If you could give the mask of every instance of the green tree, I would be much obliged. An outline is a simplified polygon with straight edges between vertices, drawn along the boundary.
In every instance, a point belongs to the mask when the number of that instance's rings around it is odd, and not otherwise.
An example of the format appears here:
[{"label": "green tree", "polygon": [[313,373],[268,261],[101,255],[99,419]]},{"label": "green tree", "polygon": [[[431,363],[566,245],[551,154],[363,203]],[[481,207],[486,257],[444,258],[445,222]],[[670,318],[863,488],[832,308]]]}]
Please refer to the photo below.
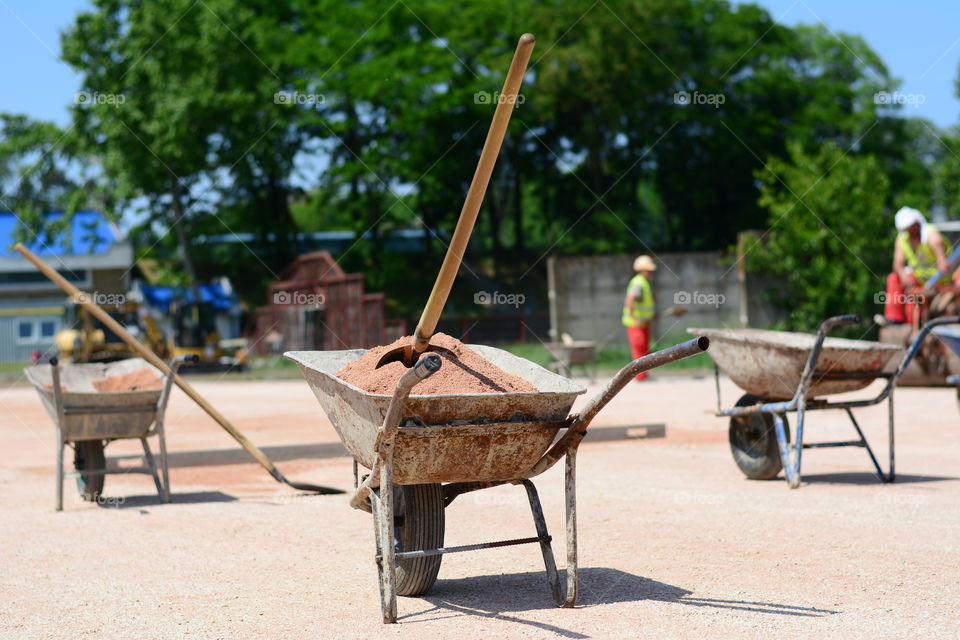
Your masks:
[{"label": "green tree", "polygon": [[[70,241],[70,218],[75,211],[94,202],[110,217],[116,221],[108,195],[97,189],[96,183],[85,174],[91,160],[78,154],[69,130],[65,131],[52,123],[32,120],[24,115],[0,114],[0,209],[16,213],[19,223],[16,229],[16,239],[25,242],[40,242],[41,246]],[[64,212],[60,217],[53,219],[45,215],[52,212]]]},{"label": "green tree", "polygon": [[789,160],[769,159],[767,168],[756,174],[761,186],[760,205],[768,210],[769,236],[747,248],[748,269],[768,274],[778,287],[773,299],[789,316],[789,328],[814,331],[825,318],[838,314],[857,313],[869,318],[877,309],[875,295],[882,289],[890,261],[892,242],[892,222],[886,205],[889,182],[874,156],[850,154],[828,141],[816,153],[806,153],[798,142],[788,144]]},{"label": "green tree", "polygon": [[[292,72],[283,64],[292,32],[284,3],[262,2],[163,0],[145,3],[128,0],[97,0],[92,11],[81,13],[62,37],[63,58],[83,74],[84,97],[73,110],[77,133],[89,148],[97,148],[104,179],[110,183],[119,202],[127,208],[137,208],[147,216],[147,228],[172,231],[191,283],[198,280],[190,237],[205,228],[232,235],[234,224],[265,235],[268,231],[281,241],[261,244],[266,253],[255,260],[264,280],[296,251],[294,242],[282,242],[297,232],[287,205],[294,156],[304,143],[304,134],[294,126],[298,111],[275,98]],[[215,214],[220,206],[234,217],[229,221]]]}]

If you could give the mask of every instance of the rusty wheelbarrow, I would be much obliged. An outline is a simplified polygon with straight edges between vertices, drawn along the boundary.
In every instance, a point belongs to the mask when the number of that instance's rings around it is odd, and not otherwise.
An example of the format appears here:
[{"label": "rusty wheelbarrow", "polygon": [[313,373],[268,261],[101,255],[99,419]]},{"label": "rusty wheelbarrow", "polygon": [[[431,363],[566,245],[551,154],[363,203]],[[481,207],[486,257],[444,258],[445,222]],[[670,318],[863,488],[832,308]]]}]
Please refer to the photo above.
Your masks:
[{"label": "rusty wheelbarrow", "polygon": [[[165,376],[142,358],[130,358],[110,363],[97,363],[60,365],[55,357],[49,363],[31,366],[24,370],[27,379],[34,385],[57,430],[56,511],[63,509],[63,486],[65,478],[63,459],[64,450],[68,445],[74,449],[74,464],[78,489],[82,498],[88,501],[98,501],[107,474],[144,473],[152,475],[158,494],[164,502],[171,502],[164,424],[164,416],[174,377],[181,362],[195,360],[197,356],[181,356],[170,363],[170,375]],[[108,443],[120,439],[140,439],[144,453],[146,467],[107,471],[104,450]],[[97,391],[93,382],[108,377],[132,373],[145,368],[165,380],[161,388],[123,391]],[[160,465],[159,472],[147,440],[152,435],[158,436]]]},{"label": "rusty wheelbarrow", "polygon": [[[394,395],[369,393],[335,377],[335,372],[365,354],[365,350],[288,352],[285,356],[296,362],[354,461],[354,494],[350,505],[374,514],[383,622],[397,621],[396,595],[423,595],[436,581],[443,554],[531,543],[539,543],[554,599],[560,606],[571,607],[577,600],[577,562],[575,472],[577,449],[592,419],[636,374],[707,350],[710,340],[700,337],[630,362],[578,413],[570,414],[571,407],[584,388],[567,379],[502,350],[480,345],[469,346],[504,371],[522,377],[536,387],[538,392],[485,394],[409,395],[415,383],[440,370],[441,358],[429,352],[398,381]],[[533,537],[444,547],[444,509],[460,494],[510,483],[524,487],[537,533]],[[565,485],[567,566],[565,590],[561,585],[542,508],[532,479],[551,467],[562,458],[566,458]],[[358,465],[371,471],[360,478]]]},{"label": "rusty wheelbarrow", "polygon": [[[744,474],[751,479],[773,479],[783,470],[790,488],[797,488],[801,481],[801,454],[804,449],[851,446],[865,448],[881,482],[895,481],[894,388],[930,331],[940,325],[958,322],[957,316],[939,318],[926,324],[905,351],[899,346],[868,341],[827,338],[828,331],[838,326],[856,324],[861,320],[855,314],[829,318],[823,322],[816,336],[810,334],[752,329],[687,329],[692,333],[710,337],[717,381],[717,416],[730,417],[729,440],[734,460]],[[846,412],[858,436],[855,441],[804,443],[804,424],[807,411],[838,409]],[[853,414],[852,409],[879,404],[886,400],[888,404],[888,436],[889,468],[885,473]],[[731,409],[723,410],[718,379],[721,370],[746,392]],[[877,379],[886,379],[887,383],[875,397],[860,400],[828,401],[825,396],[864,389]],[[791,444],[787,415],[790,411],[797,414],[795,441]],[[894,357],[903,353],[900,363],[894,367]]]}]

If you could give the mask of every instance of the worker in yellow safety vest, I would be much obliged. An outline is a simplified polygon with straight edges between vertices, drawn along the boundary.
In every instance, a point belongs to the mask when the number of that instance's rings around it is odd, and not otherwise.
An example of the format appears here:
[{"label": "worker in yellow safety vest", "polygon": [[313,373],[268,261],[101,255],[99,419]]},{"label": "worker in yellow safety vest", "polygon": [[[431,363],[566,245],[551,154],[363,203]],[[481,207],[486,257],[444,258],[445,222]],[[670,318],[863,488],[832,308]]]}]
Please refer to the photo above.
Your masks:
[{"label": "worker in yellow safety vest", "polygon": [[[652,291],[651,280],[657,268],[653,260],[646,254],[634,259],[633,268],[636,273],[630,281],[627,289],[622,316],[622,323],[626,328],[628,338],[634,359],[646,355],[649,351],[650,337],[650,324],[655,315],[655,303]],[[637,381],[647,379],[647,372],[636,375]]]},{"label": "worker in yellow safety vest", "polygon": [[[924,284],[938,272],[946,274],[949,267],[947,260],[948,245],[934,225],[928,223],[921,212],[909,207],[903,207],[895,215],[895,225],[898,231],[894,247],[893,272],[888,275],[884,303],[884,316],[876,319],[883,325],[911,322],[918,311]],[[953,275],[954,281],[958,279],[959,270]]]}]

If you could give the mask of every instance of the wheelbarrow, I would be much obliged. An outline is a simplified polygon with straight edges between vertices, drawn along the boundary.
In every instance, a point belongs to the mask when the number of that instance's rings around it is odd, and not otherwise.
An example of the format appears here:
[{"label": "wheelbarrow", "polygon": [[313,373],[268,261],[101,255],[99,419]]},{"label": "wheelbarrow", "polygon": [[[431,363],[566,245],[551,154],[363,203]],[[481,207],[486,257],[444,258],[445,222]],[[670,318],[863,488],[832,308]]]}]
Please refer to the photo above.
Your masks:
[{"label": "wheelbarrow", "polygon": [[[855,314],[829,318],[823,322],[816,336],[810,334],[752,329],[687,329],[691,333],[708,336],[712,343],[711,354],[715,364],[717,403],[716,415],[730,418],[728,436],[734,460],[742,472],[750,479],[773,479],[783,470],[789,487],[797,488],[801,481],[801,459],[803,449],[843,447],[860,447],[866,450],[879,479],[886,483],[895,481],[894,389],[928,334],[936,327],[960,320],[957,316],[939,318],[926,324],[905,351],[899,346],[868,341],[828,338],[827,334],[837,326],[857,324],[860,320]],[[847,441],[804,443],[805,413],[829,409],[842,410],[847,414],[859,438]],[[853,413],[853,409],[880,404],[887,400],[888,471],[884,471]],[[719,380],[720,370],[746,392],[731,409],[722,409]],[[877,379],[886,379],[886,384],[874,398],[830,402],[823,397],[864,389]],[[797,414],[795,441],[791,444],[787,415],[790,411]],[[894,357],[901,354],[900,364],[892,367]]]},{"label": "wheelbarrow", "polygon": [[550,365],[550,369],[567,377],[572,377],[572,367],[579,365],[586,369],[591,380],[595,378],[595,369],[589,366],[595,362],[598,345],[597,341],[571,341],[570,343],[558,342],[551,342],[543,344],[554,360]]},{"label": "wheelbarrow", "polygon": [[[369,393],[336,377],[335,373],[364,354],[364,350],[287,352],[285,356],[296,362],[354,461],[354,493],[350,505],[373,513],[383,622],[397,621],[397,595],[412,596],[426,593],[436,581],[443,554],[523,544],[539,544],[555,602],[564,607],[573,607],[577,598],[577,544],[575,482],[576,453],[592,419],[636,374],[707,350],[710,340],[701,337],[640,358],[620,370],[606,386],[577,413],[569,413],[576,397],[586,391],[580,385],[505,351],[480,344],[469,347],[504,371],[529,381],[538,391],[484,394],[409,395],[415,383],[439,371],[442,360],[434,353],[427,353],[401,377],[392,395]],[[444,510],[458,495],[510,483],[525,488],[537,535],[524,538],[444,547]],[[566,589],[561,584],[542,508],[532,479],[551,467],[565,457]],[[361,466],[370,471],[361,478],[357,468]]]},{"label": "wheelbarrow", "polygon": [[[130,358],[105,364],[101,363],[59,365],[55,357],[48,363],[25,368],[25,375],[35,387],[57,430],[56,481],[56,511],[63,510],[63,487],[65,476],[63,457],[65,447],[70,446],[74,451],[74,466],[78,489],[82,498],[87,501],[100,501],[106,474],[144,473],[152,475],[159,496],[165,502],[171,502],[164,425],[164,416],[173,380],[182,361],[195,359],[196,355],[175,358],[170,364],[170,375],[165,376],[142,358]],[[107,444],[118,439],[139,439],[142,444],[146,466],[138,468],[107,470],[104,450]],[[143,369],[149,370],[164,381],[161,389],[119,391],[97,391],[93,383],[107,377],[128,374]],[[146,438],[154,435],[158,436],[161,477]]]}]

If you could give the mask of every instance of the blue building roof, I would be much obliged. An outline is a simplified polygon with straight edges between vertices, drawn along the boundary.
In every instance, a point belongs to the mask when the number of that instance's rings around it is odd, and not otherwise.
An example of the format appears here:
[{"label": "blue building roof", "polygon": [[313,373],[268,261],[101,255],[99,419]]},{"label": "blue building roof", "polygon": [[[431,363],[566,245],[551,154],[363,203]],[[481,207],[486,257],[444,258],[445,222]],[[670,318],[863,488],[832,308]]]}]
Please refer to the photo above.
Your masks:
[{"label": "blue building roof", "polygon": [[[141,289],[145,299],[148,304],[166,312],[171,303],[184,301],[191,304],[195,300],[192,289],[188,287],[154,286],[142,285]],[[226,292],[219,283],[203,284],[199,285],[202,300],[206,303],[212,303],[214,308],[218,310],[228,310],[237,303],[232,294]]]},{"label": "blue building roof", "polygon": [[[85,210],[76,212],[72,218],[69,233],[63,232],[53,237],[43,233],[25,243],[30,250],[41,256],[88,255],[96,255],[106,253],[112,244],[122,240],[118,230],[101,212]],[[11,248],[15,242],[15,231],[19,221],[14,212],[0,212],[0,255],[5,256],[19,255]],[[57,220],[63,217],[64,211],[45,214],[49,220]],[[69,235],[69,244],[65,241]]]}]

